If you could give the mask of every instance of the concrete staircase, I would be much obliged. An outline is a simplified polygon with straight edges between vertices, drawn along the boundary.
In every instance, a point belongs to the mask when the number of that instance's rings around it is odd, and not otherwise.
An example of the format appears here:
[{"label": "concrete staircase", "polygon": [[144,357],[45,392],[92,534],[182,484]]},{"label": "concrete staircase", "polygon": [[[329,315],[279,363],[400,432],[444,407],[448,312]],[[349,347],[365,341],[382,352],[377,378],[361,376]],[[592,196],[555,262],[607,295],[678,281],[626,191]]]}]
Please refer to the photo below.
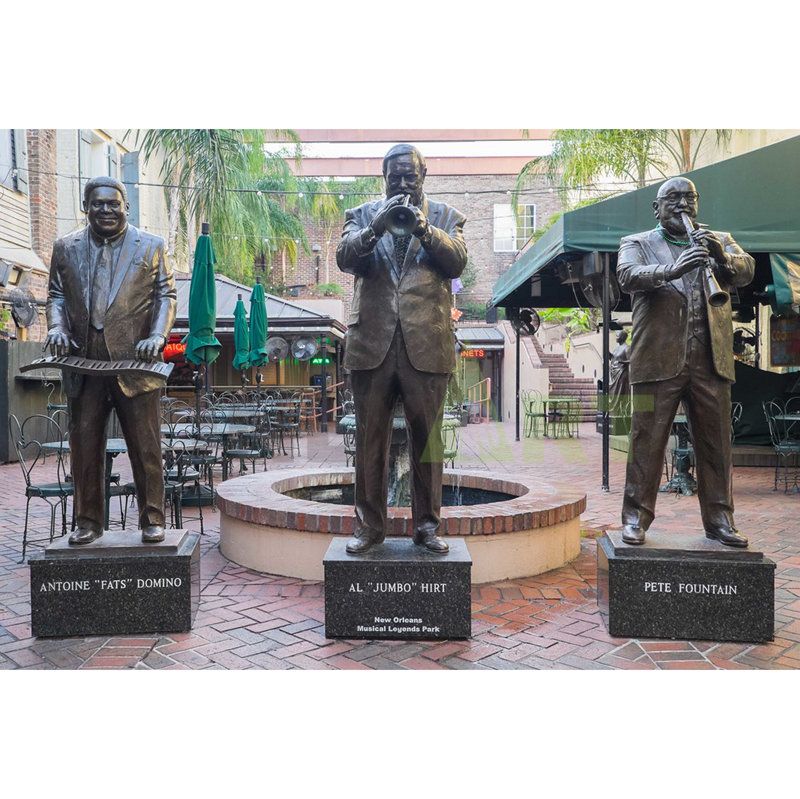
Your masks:
[{"label": "concrete staircase", "polygon": [[576,378],[573,374],[564,355],[545,352],[535,335],[531,340],[542,365],[548,368],[550,385],[551,385],[550,396],[575,396],[581,399],[581,422],[595,422],[595,417],[597,400],[596,395],[596,382],[590,378]]}]

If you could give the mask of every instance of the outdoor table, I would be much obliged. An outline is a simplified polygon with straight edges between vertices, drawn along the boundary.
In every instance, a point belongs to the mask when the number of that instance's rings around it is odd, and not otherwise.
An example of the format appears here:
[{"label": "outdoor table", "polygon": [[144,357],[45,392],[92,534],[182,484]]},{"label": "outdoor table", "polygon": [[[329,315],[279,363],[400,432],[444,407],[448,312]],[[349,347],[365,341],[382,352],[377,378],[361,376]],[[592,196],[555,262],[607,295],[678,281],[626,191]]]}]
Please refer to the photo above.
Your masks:
[{"label": "outdoor table", "polygon": [[786,413],[782,414],[777,414],[773,417],[777,420],[787,423],[787,429],[786,427],[787,436],[791,438],[796,438],[796,434],[793,433],[793,428],[796,423],[800,422],[800,413]]},{"label": "outdoor table", "polygon": [[[238,424],[215,424],[199,423],[203,431],[213,436],[221,436],[225,438],[231,435],[236,435],[242,433],[253,433],[256,429],[254,425]],[[161,426],[161,434],[168,436],[173,433],[176,438],[190,437],[197,432],[199,426],[191,422],[185,423],[184,422],[173,425],[165,424]]]},{"label": "outdoor table", "polygon": [[267,413],[266,409],[258,407],[246,408],[233,406],[229,407],[215,409],[210,412],[213,419],[229,419],[233,420],[238,419],[250,419],[262,417]]},{"label": "outdoor table", "polygon": [[682,453],[676,458],[675,469],[671,479],[658,490],[663,493],[674,491],[686,496],[690,496],[696,493],[697,487],[696,481],[690,471],[691,459],[689,454],[690,440],[686,414],[676,414],[672,423],[672,432],[677,438],[676,450]]},{"label": "outdoor table", "polygon": [[[110,516],[111,483],[113,459],[123,453],[127,453],[127,445],[124,439],[112,438],[106,441],[106,465],[105,474],[106,479],[105,502],[105,525],[104,529],[108,529]],[[69,440],[61,440],[63,441],[47,442],[42,445],[42,449],[50,451],[69,451]]]},{"label": "outdoor table", "polygon": [[561,422],[561,418],[565,414],[569,415],[573,407],[581,402],[577,398],[565,397],[549,397],[541,399],[543,403],[544,425],[543,433],[544,437],[548,437],[548,422],[550,422],[554,428],[553,438],[558,438],[558,429],[557,425]]},{"label": "outdoor table", "polygon": [[[443,418],[442,425],[442,429],[449,429],[461,426],[460,417],[446,413]],[[343,433],[346,428],[353,428],[356,424],[356,419],[355,414],[347,414],[339,418],[338,425]],[[405,430],[405,418],[402,416],[395,416],[393,419],[393,430]]]},{"label": "outdoor table", "polygon": [[[254,433],[256,429],[255,425],[237,424],[201,424],[202,432],[211,436],[218,436],[222,438],[223,450],[227,448],[228,437],[241,434]],[[161,425],[161,434],[168,436],[173,435],[177,438],[190,437],[197,438],[198,425],[191,423],[179,423],[175,425]],[[227,470],[224,458],[223,459],[223,480],[227,479]]]}]

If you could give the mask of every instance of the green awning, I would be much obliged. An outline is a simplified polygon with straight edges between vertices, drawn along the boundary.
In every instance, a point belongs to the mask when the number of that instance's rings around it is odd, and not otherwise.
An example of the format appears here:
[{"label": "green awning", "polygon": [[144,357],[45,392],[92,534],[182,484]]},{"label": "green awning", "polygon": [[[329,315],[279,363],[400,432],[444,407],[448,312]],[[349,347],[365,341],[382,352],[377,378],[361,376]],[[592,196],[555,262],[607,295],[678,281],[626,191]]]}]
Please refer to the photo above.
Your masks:
[{"label": "green awning", "polygon": [[[686,176],[694,182],[700,195],[699,220],[714,229],[731,232],[738,243],[750,253],[797,253],[800,249],[800,136],[689,172]],[[557,259],[594,251],[616,253],[622,236],[645,230],[655,225],[652,204],[660,183],[568,212],[528,250],[522,253],[518,260],[495,284],[491,305],[500,305],[526,282]]]},{"label": "green awning", "polygon": [[770,260],[773,282],[766,289],[774,312],[782,315],[792,313],[798,313],[798,306],[800,306],[800,253],[771,253]]}]

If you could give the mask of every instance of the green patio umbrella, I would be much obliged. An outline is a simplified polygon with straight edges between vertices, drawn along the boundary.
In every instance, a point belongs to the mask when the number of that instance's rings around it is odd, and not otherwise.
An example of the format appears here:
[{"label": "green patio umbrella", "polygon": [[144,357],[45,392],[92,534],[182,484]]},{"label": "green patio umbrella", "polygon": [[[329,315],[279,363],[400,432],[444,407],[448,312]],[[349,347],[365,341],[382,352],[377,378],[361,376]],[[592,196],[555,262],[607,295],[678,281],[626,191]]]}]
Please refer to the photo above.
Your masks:
[{"label": "green patio umbrella", "polygon": [[194,264],[191,279],[188,314],[189,318],[189,332],[183,340],[186,345],[185,359],[197,365],[204,364],[207,368],[219,355],[222,346],[214,334],[216,323],[216,295],[214,271],[215,256],[211,240],[208,234],[209,228],[208,223],[202,223],[202,233],[198,239],[194,257]]},{"label": "green patio umbrella", "polygon": [[257,368],[266,363],[268,359],[266,347],[268,324],[264,289],[261,283],[261,279],[257,278],[256,284],[253,288],[251,296],[250,321],[250,348],[249,357],[251,365]]},{"label": "green patio umbrella", "polygon": [[233,361],[234,369],[243,370],[250,366],[250,335],[248,324],[246,309],[241,294],[239,294],[235,308],[234,315],[234,339],[235,355]]}]

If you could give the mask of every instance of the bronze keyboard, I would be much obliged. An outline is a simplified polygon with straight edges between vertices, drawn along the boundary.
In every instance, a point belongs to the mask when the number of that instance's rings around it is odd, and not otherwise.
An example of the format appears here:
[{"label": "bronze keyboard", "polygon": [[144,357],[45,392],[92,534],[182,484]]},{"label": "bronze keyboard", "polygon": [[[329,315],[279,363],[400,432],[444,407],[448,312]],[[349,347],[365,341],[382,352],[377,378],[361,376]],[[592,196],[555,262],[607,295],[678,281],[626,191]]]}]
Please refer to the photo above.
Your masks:
[{"label": "bronze keyboard", "polygon": [[75,356],[46,356],[34,360],[29,364],[20,367],[19,372],[26,372],[43,368],[56,368],[66,371],[71,371],[81,374],[99,376],[106,376],[128,374],[143,374],[160,377],[166,380],[173,369],[174,364],[157,361],[151,362],[133,359],[121,360],[98,360]]}]

